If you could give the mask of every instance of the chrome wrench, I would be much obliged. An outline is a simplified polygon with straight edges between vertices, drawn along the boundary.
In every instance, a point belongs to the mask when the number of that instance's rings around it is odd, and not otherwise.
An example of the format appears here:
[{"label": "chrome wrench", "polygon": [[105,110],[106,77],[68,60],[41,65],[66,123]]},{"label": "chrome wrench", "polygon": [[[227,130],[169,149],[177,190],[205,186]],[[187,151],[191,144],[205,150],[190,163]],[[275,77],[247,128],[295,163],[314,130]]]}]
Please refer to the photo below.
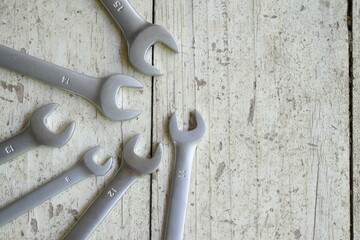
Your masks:
[{"label": "chrome wrench", "polygon": [[46,117],[53,112],[59,104],[53,103],[41,107],[34,112],[31,117],[29,122],[25,128],[21,132],[14,136],[0,143],[0,164],[4,163],[11,159],[16,157],[25,152],[36,147],[48,146],[51,147],[61,147],[69,141],[73,134],[75,127],[75,122],[73,122],[67,126],[67,128],[60,133],[56,134],[50,131],[45,124]]},{"label": "chrome wrench", "polygon": [[184,228],[188,196],[190,185],[191,172],[193,159],[197,145],[200,140],[204,135],[206,131],[206,126],[204,121],[199,112],[195,110],[195,115],[197,123],[197,127],[193,130],[186,132],[179,131],[177,123],[177,119],[175,113],[171,118],[169,124],[169,129],[170,135],[175,147],[175,168],[173,177],[171,193],[168,214],[165,238],[167,240],[179,240],[183,239]]},{"label": "chrome wrench", "polygon": [[98,165],[93,159],[93,157],[100,148],[101,147],[94,147],[87,151],[83,158],[83,160],[69,170],[54,179],[31,192],[10,204],[1,209],[0,210],[0,226],[4,225],[19,216],[38,205],[73,185],[85,178],[94,175],[103,175],[109,171],[112,165],[113,160],[112,158],[108,159],[106,163],[102,166]]},{"label": "chrome wrench", "polygon": [[116,22],[120,27],[127,41],[128,49],[128,58],[133,67],[144,74],[153,75],[160,75],[163,73],[145,61],[145,55],[148,50],[154,43],[158,42],[162,43],[174,51],[178,53],[178,46],[173,36],[162,26],[150,23],[141,17],[135,10],[127,0],[100,0],[102,3],[113,17]]},{"label": "chrome wrench", "polygon": [[122,156],[122,164],[117,174],[104,189],[97,198],[88,208],[78,221],[62,240],[82,240],[88,238],[91,234],[111,210],[120,199],[126,191],[140,176],[154,172],[158,167],[161,161],[162,155],[162,146],[160,143],[155,153],[151,159],[146,159],[136,155],[134,149],[140,135],[136,135],[125,145]]},{"label": "chrome wrench", "polygon": [[0,67],[5,68],[37,79],[48,84],[61,88],[83,97],[93,103],[105,116],[111,120],[126,120],[135,117],[141,112],[133,110],[118,109],[116,102],[116,96],[119,89],[124,86],[138,88],[142,87],[141,83],[135,79],[125,75],[117,74],[102,78],[96,78],[87,76],[34,57],[4,46],[0,45]]}]

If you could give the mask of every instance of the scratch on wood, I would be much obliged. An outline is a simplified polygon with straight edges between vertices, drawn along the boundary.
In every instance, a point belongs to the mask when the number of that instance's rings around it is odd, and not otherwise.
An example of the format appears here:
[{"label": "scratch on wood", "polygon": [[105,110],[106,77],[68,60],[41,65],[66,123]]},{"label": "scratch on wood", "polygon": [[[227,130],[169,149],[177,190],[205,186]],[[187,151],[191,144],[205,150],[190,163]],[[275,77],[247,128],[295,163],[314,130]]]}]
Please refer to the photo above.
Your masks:
[{"label": "scratch on wood", "polygon": [[56,207],[55,216],[59,216],[59,215],[63,210],[64,208],[62,204],[58,204]]},{"label": "scratch on wood", "polygon": [[226,166],[227,165],[223,162],[219,164],[215,178],[216,181],[218,181],[222,175]]},{"label": "scratch on wood", "polygon": [[78,215],[78,211],[75,209],[69,209],[68,212],[70,214],[73,216],[77,216]]},{"label": "scratch on wood", "polygon": [[54,214],[53,213],[54,208],[51,202],[50,202],[48,210],[50,220],[52,218]]},{"label": "scratch on wood", "polygon": [[199,91],[200,87],[202,87],[207,85],[207,82],[203,79],[198,79],[196,76],[195,79],[197,84],[197,88]]},{"label": "scratch on wood", "polygon": [[252,98],[250,102],[250,105],[248,119],[247,118],[248,125],[249,125],[253,123],[254,116],[255,106],[255,98]]},{"label": "scratch on wood", "polygon": [[294,232],[295,239],[300,239],[302,235],[299,229],[296,229]]},{"label": "scratch on wood", "polygon": [[1,99],[8,102],[13,103],[14,101],[7,99],[1,96],[0,95],[0,99]]},{"label": "scratch on wood", "polygon": [[10,91],[12,93],[15,89],[16,96],[17,94],[17,98],[19,102],[19,103],[23,103],[24,93],[24,86],[20,83],[18,83],[17,85],[9,84],[5,83],[7,82],[1,81],[1,87],[6,90]]},{"label": "scratch on wood", "polygon": [[31,221],[30,225],[31,224],[32,231],[36,233],[38,232],[37,220],[34,218],[32,218]]}]

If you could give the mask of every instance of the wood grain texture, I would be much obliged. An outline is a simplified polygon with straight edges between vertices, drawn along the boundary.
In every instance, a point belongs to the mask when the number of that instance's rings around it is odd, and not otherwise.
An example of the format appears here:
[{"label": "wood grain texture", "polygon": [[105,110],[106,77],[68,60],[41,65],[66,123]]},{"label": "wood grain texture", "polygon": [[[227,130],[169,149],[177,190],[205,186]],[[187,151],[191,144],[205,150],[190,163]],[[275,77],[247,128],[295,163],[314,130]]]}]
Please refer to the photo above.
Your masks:
[{"label": "wood grain texture", "polygon": [[[0,4],[0,43],[40,58],[91,76],[104,76],[121,72],[134,77],[143,83],[144,88],[140,90],[123,88],[118,100],[124,108],[140,109],[142,113],[138,118],[121,123],[108,121],[88,102],[76,96],[15,73],[0,68],[0,142],[18,132],[37,108],[52,101],[62,104],[49,118],[48,125],[53,130],[61,129],[74,119],[77,123],[75,134],[68,144],[60,149],[43,148],[31,151],[0,166],[0,208],[71,167],[88,148],[100,144],[103,148],[97,160],[102,163],[107,157],[121,155],[122,143],[138,132],[142,134],[137,153],[145,155],[151,150],[151,143],[163,142],[164,146],[164,161],[155,174],[143,178],[136,182],[89,239],[163,239],[171,177],[174,161],[174,150],[168,135],[168,119],[176,111],[181,125],[186,130],[195,126],[190,113],[197,108],[208,123],[208,132],[199,144],[194,161],[184,239],[350,239],[349,138],[349,100],[347,2],[343,0],[323,1],[247,1],[205,0],[165,1],[130,1],[142,16],[151,21],[154,13],[155,22],[167,28],[179,42],[180,54],[174,54],[162,45],[155,45],[154,64],[166,74],[152,80],[129,66],[126,55],[126,44],[119,29],[98,0],[85,1],[3,0]],[[35,208],[0,229],[0,239],[60,239],[109,180],[119,166],[117,161],[115,168],[104,177],[94,177],[86,179]],[[359,36],[354,32],[354,203],[354,223],[355,239],[359,238],[359,179],[357,118],[360,114],[357,98],[359,73],[357,61]],[[353,28],[357,29],[360,18],[355,14]],[[359,13],[358,0],[353,5],[354,13]]]},{"label": "wood grain texture", "polygon": [[[151,109],[151,78],[138,73],[128,65],[126,43],[121,33],[99,1],[52,1],[33,0],[29,1],[0,1],[0,44],[20,50],[37,57],[91,76],[101,77],[116,73],[123,73],[134,77],[143,83],[144,88],[140,90],[123,88],[118,99],[123,108],[141,110],[142,114],[138,118],[124,122],[113,122],[106,119],[92,104],[77,96],[1,68],[0,77],[1,139],[5,139],[18,132],[37,108],[51,102],[56,102],[61,105],[50,117],[48,123],[53,130],[60,129],[73,120],[77,123],[75,134],[68,144],[60,149],[44,148],[29,152],[0,166],[0,207],[4,206],[22,195],[48,181],[79,161],[82,154],[92,146],[100,145],[102,149],[97,158],[100,163],[110,156],[118,157],[115,167],[105,177],[93,177],[86,179],[35,208],[0,229],[0,239],[60,239],[81,214],[119,167],[122,143],[137,133],[143,134],[137,149],[139,154],[147,154],[150,149]],[[150,181],[148,176],[136,182],[90,238],[91,239],[146,239],[149,235],[149,219]],[[152,14],[152,1],[133,2],[141,15],[151,20]]]},{"label": "wood grain texture", "polygon": [[165,68],[167,81],[155,78],[154,133],[155,140],[167,143],[167,159],[153,178],[152,211],[152,237],[160,240],[165,230],[165,219],[169,193],[170,175],[174,162],[172,145],[168,137],[157,133],[166,126],[169,115],[175,111],[184,121],[183,125],[185,130],[194,123],[188,123],[189,113],[195,109],[200,111],[208,123],[208,133],[199,145],[194,161],[185,232],[185,239],[348,239],[350,235],[349,200],[349,129],[348,64],[347,1],[298,1],[294,2],[284,1],[159,1],[155,4],[155,18],[157,23],[173,29],[180,42],[181,53],[172,60],[164,48],[155,47],[155,64]]}]

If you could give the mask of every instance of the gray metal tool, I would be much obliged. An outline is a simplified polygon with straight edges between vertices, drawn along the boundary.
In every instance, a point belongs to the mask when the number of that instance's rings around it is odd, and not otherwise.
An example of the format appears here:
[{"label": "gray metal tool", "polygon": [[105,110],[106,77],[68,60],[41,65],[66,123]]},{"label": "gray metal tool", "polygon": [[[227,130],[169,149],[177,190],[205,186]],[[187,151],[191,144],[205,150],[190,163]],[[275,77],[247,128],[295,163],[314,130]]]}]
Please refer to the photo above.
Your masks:
[{"label": "gray metal tool", "polygon": [[127,41],[128,49],[128,58],[133,67],[144,74],[153,75],[161,75],[161,72],[150,64],[145,61],[145,54],[151,46],[157,42],[161,42],[162,43],[174,51],[178,53],[178,46],[173,36],[162,26],[150,23],[141,17],[134,9],[127,0],[100,0],[107,9],[110,14],[112,15],[116,22],[120,27]]},{"label": "gray metal tool", "polygon": [[0,210],[0,226],[4,225],[19,216],[38,205],[85,178],[94,175],[103,175],[109,171],[112,165],[113,160],[112,158],[108,159],[106,163],[102,166],[98,165],[93,159],[93,155],[101,148],[99,147],[94,147],[87,151],[83,158],[83,160],[69,170],[54,179],[31,192],[10,204],[1,209]]},{"label": "gray metal tool", "polygon": [[122,155],[122,164],[119,171],[109,184],[105,188],[93,203],[89,207],[79,220],[67,234],[64,239],[69,240],[80,240],[88,238],[91,234],[110,211],[127,190],[140,176],[154,172],[158,167],[161,161],[162,155],[162,146],[160,143],[155,153],[151,159],[147,159],[137,156],[134,151],[139,135],[135,135],[125,146]]},{"label": "gray metal tool", "polygon": [[60,133],[56,134],[49,130],[45,124],[45,121],[48,115],[57,108],[58,104],[54,103],[40,107],[33,113],[29,122],[25,128],[21,132],[14,136],[0,143],[0,164],[4,163],[9,160],[27,151],[36,147],[48,146],[51,147],[61,147],[69,141],[73,134],[75,127],[75,122],[73,122],[67,126],[67,128]]},{"label": "gray metal tool", "polygon": [[169,129],[171,138],[175,146],[175,168],[173,177],[171,193],[168,214],[165,238],[167,240],[179,240],[183,239],[184,228],[186,213],[186,209],[188,197],[193,159],[197,145],[200,140],[204,135],[206,131],[206,126],[204,121],[199,112],[195,110],[195,115],[197,123],[197,127],[193,130],[186,132],[179,131],[177,123],[177,119],[175,113],[171,118],[169,124]]},{"label": "gray metal tool", "polygon": [[1,45],[0,46],[0,67],[6,68],[11,70],[37,79],[48,84],[61,88],[83,97],[93,103],[105,116],[111,120],[126,120],[135,117],[141,112],[132,110],[119,109],[116,103],[116,94],[122,86],[138,88],[142,87],[141,83],[135,79],[125,75],[117,74],[102,78],[96,78],[87,76],[45,61]]}]

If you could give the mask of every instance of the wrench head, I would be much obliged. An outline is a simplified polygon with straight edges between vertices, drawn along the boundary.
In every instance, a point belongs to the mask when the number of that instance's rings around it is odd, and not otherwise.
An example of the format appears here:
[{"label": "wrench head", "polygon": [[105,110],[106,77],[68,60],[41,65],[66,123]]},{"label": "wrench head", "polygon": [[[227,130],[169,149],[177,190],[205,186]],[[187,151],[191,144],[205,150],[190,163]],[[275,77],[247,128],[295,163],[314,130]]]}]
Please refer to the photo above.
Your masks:
[{"label": "wrench head", "polygon": [[97,164],[94,160],[94,155],[102,148],[98,146],[97,146],[88,150],[85,154],[83,158],[83,161],[86,167],[93,173],[98,176],[106,174],[111,168],[113,163],[113,159],[112,157],[110,158],[102,165]]},{"label": "wrench head", "polygon": [[58,134],[55,133],[49,130],[45,123],[46,118],[57,108],[59,104],[53,103],[41,107],[34,112],[31,117],[29,124],[31,130],[33,135],[37,141],[41,146],[60,147],[67,143],[73,135],[75,127],[75,122],[70,123],[65,130]]},{"label": "wrench head", "polygon": [[135,152],[135,147],[140,135],[136,135],[128,141],[124,148],[122,155],[122,158],[125,163],[132,169],[141,175],[151,173],[155,171],[159,166],[162,158],[163,149],[161,144],[159,144],[152,158],[148,159],[147,158],[139,157]]},{"label": "wrench head", "polygon": [[120,121],[123,120],[127,120],[135,117],[140,114],[140,111],[132,110],[121,109],[117,106],[116,101],[116,97],[118,92],[121,87],[126,87],[141,88],[142,84],[137,80],[126,75],[119,74],[115,74],[105,79],[100,91],[100,101],[98,105],[99,109],[101,110],[103,114],[111,120],[116,120]]},{"label": "wrench head", "polygon": [[178,127],[176,114],[173,114],[170,120],[169,125],[169,130],[171,138],[175,143],[185,143],[189,144],[198,142],[205,135],[206,129],[206,125],[204,120],[198,111],[195,110],[195,116],[197,124],[196,128],[190,131],[184,132],[185,131],[180,131]]},{"label": "wrench head", "polygon": [[128,41],[128,57],[130,62],[134,68],[143,73],[149,75],[153,76],[158,75],[162,75],[162,72],[147,62],[145,60],[145,55],[151,46],[158,42],[162,43],[174,51],[179,52],[177,44],[173,36],[163,27],[159,25],[149,23],[146,27],[139,32],[136,36]]}]

